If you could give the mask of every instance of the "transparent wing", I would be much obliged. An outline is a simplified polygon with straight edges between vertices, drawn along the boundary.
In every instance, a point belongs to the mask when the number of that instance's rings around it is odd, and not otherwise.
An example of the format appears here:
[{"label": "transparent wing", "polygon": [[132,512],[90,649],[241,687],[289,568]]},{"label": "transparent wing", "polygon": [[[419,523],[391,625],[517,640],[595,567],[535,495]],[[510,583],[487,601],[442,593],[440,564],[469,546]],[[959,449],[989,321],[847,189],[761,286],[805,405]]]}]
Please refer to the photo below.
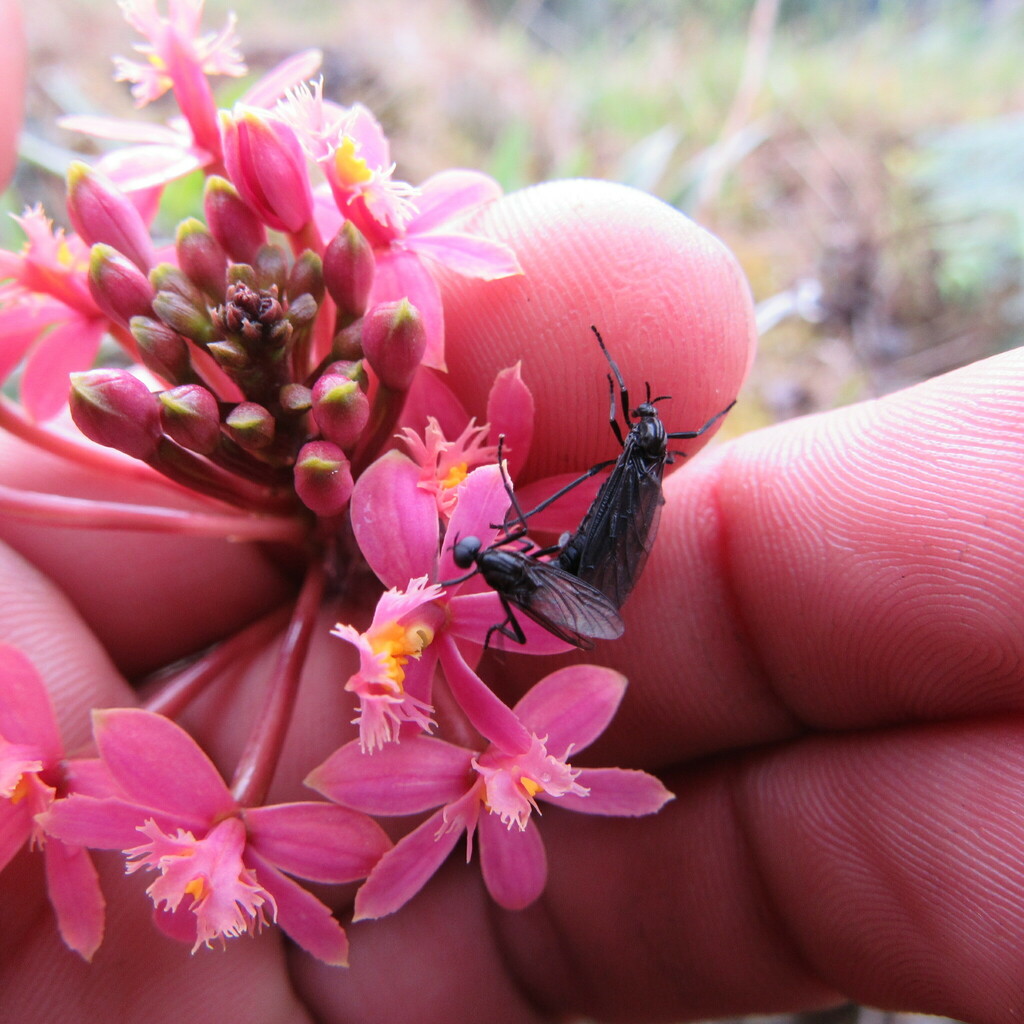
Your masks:
[{"label": "transparent wing", "polygon": [[585,649],[593,647],[592,639],[613,639],[623,635],[624,625],[613,602],[596,588],[552,563],[526,559],[529,564],[525,568],[532,586],[521,589],[518,593],[506,595],[513,604],[536,622],[563,641]]},{"label": "transparent wing", "polygon": [[663,502],[662,485],[664,460],[648,458],[627,442],[626,447],[570,543],[579,552],[574,574],[607,596],[617,608],[622,606],[641,575],[656,536]]}]

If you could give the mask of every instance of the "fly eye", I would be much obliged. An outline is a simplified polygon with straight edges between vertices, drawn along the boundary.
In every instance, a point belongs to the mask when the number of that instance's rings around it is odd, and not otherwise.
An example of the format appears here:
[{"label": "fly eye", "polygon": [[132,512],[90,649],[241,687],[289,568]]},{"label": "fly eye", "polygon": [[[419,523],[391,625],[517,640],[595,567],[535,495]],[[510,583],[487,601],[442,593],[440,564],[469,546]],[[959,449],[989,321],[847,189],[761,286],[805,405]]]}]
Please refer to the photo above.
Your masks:
[{"label": "fly eye", "polygon": [[472,536],[468,536],[454,543],[452,556],[456,566],[462,569],[468,569],[475,563],[477,555],[481,547],[481,542],[479,538]]}]

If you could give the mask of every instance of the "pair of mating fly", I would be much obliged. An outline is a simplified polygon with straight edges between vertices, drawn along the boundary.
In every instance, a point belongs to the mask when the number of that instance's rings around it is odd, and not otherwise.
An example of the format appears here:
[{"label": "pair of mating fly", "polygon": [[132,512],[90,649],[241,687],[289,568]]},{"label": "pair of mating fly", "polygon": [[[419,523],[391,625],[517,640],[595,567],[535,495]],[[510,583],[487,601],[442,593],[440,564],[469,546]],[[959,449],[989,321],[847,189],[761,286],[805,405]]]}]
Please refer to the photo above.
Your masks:
[{"label": "pair of mating fly", "polygon": [[[663,500],[662,483],[665,465],[672,460],[667,440],[698,438],[730,410],[732,403],[695,431],[667,433],[654,404],[669,396],[652,397],[647,383],[646,400],[631,411],[626,384],[596,327],[591,327],[609,364],[610,425],[622,449],[617,459],[602,462],[528,512],[522,512],[505,473],[500,443],[498,457],[517,525],[495,544],[483,550],[480,538],[469,536],[454,542],[453,559],[458,568],[477,570],[498,595],[507,618],[487,631],[486,647],[494,631],[522,645],[527,639],[513,612],[514,606],[558,638],[577,647],[590,649],[594,639],[615,639],[625,629],[618,612],[638,580],[655,539]],[[527,520],[588,478],[609,467],[613,467],[575,533],[564,535],[556,547],[540,550],[524,538],[528,529]],[[617,383],[626,434],[617,419],[615,390]],[[555,555],[549,562],[540,559],[544,555]]]}]

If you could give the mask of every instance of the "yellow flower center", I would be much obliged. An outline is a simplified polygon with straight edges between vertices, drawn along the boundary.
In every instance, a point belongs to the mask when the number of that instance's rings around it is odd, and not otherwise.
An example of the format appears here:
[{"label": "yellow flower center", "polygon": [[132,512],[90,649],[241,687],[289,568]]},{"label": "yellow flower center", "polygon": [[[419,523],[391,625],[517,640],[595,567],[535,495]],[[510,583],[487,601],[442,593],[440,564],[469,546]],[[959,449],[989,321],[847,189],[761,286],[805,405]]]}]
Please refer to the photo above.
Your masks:
[{"label": "yellow flower center", "polygon": [[530,777],[526,776],[521,776],[519,782],[529,797],[533,797],[542,787]]},{"label": "yellow flower center", "polygon": [[192,896],[195,901],[201,901],[207,890],[206,879],[202,875],[195,877],[185,886],[184,892]]},{"label": "yellow flower center", "polygon": [[364,159],[356,155],[356,142],[349,136],[345,136],[335,152],[334,159],[335,169],[340,179],[344,184],[351,185],[365,184],[372,179],[373,173]]},{"label": "yellow flower center", "polygon": [[443,489],[454,488],[465,480],[468,470],[468,466],[466,462],[460,462],[450,468],[446,476],[438,482]]},{"label": "yellow flower center", "polygon": [[9,798],[12,804],[17,804],[28,795],[28,781],[25,773],[22,773],[14,787]]},{"label": "yellow flower center", "polygon": [[375,654],[382,658],[384,671],[388,678],[400,689],[405,677],[403,666],[407,663],[409,657],[419,658],[424,648],[432,642],[434,634],[430,628],[422,624],[403,626],[396,622],[392,622],[378,630],[370,639],[371,647]]}]

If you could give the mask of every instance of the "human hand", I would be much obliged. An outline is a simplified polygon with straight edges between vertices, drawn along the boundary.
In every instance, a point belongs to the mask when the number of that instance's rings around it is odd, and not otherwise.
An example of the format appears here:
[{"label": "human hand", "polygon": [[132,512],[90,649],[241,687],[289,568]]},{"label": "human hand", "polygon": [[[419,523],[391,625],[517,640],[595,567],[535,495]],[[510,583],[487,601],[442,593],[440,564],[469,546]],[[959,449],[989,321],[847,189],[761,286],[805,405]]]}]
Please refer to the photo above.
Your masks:
[{"label": "human hand", "polygon": [[[551,875],[539,904],[514,914],[490,906],[475,871],[453,862],[399,915],[352,927],[352,966],[345,974],[285,948],[274,932],[196,957],[152,930],[138,879],[119,879],[122,858],[99,854],[109,913],[107,939],[88,968],[61,947],[43,905],[38,863],[24,855],[0,877],[5,923],[2,988],[13,1020],[44,1020],[47,1005],[95,1007],[95,1019],[145,1019],[542,1020],[573,1012],[638,1020],[815,1007],[849,998],[991,1021],[1009,1017],[1017,992],[1013,796],[1015,728],[997,716],[1017,706],[1012,684],[1020,680],[1020,612],[1009,599],[1023,530],[1013,495],[1021,464],[1019,358],[1012,353],[879,403],[784,425],[722,447],[670,477],[656,552],[624,612],[627,635],[595,653],[631,677],[626,701],[615,724],[583,761],[643,766],[662,775],[678,797],[656,817],[631,821],[546,812],[543,824]],[[512,196],[483,218],[487,229],[513,243],[527,271],[528,293],[489,298],[453,279],[445,291],[451,378],[469,408],[477,408],[494,371],[521,357],[539,408],[529,477],[586,465],[610,452],[603,367],[586,328],[598,323],[634,389],[644,379],[675,398],[662,409],[670,429],[690,429],[731,399],[749,360],[748,311],[732,264],[710,249],[685,273],[688,228],[665,208],[633,193],[563,183]],[[132,669],[187,652],[280,598],[287,582],[257,551],[206,542],[143,539],[116,588],[95,567],[114,563],[126,538],[3,524],[4,535],[46,572],[6,555],[3,638],[29,651],[54,693],[69,747],[86,739],[86,707],[128,703],[132,696],[106,655]],[[338,690],[353,666],[347,650],[326,635],[334,608],[314,649],[276,798],[295,798],[301,772],[345,737]],[[210,700],[188,722],[219,762],[230,767],[245,731]],[[3,479],[37,487],[53,479],[53,464],[7,445]],[[545,672],[536,659],[512,657],[487,669],[510,699]],[[110,483],[84,473],[60,485],[109,495]],[[269,671],[264,658],[239,683],[254,690]],[[104,643],[85,629],[62,595],[70,593]],[[49,984],[58,963],[67,984],[55,994]]]}]

